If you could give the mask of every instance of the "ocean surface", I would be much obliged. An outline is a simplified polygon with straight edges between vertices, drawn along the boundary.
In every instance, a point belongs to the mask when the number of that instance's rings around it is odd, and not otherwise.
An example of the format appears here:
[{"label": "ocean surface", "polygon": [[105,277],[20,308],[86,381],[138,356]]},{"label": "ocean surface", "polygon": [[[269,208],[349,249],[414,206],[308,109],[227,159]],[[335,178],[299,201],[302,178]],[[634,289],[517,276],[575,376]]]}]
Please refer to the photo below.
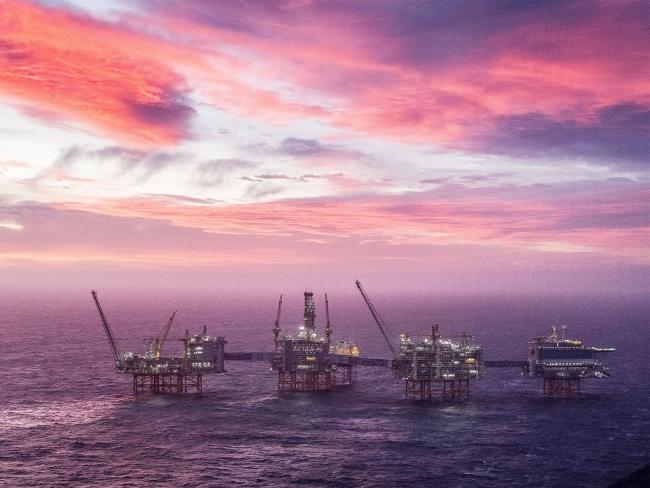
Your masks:
[{"label": "ocean surface", "polygon": [[[89,292],[80,293],[0,293],[0,487],[61,486],[151,487],[156,486],[315,486],[568,487],[603,487],[648,463],[650,442],[649,327],[650,305],[647,298],[373,296],[395,339],[401,331],[424,335],[437,322],[443,334],[470,331],[483,343],[485,359],[524,359],[529,338],[547,333],[552,325],[568,324],[568,333],[589,345],[614,346],[618,351],[610,355],[611,379],[583,381],[584,396],[576,399],[544,400],[540,381],[523,378],[516,369],[487,369],[484,378],[472,383],[471,399],[462,403],[419,404],[403,399],[403,384],[384,368],[359,368],[355,387],[319,394],[277,394],[276,377],[263,362],[228,362],[226,374],[205,376],[204,394],[170,395],[132,394],[130,377],[113,374],[110,351]],[[198,333],[206,323],[210,334],[227,336],[227,351],[270,351],[277,296],[227,297],[220,291],[192,296],[172,293],[158,294],[100,290],[100,300],[123,350],[143,352],[142,337],[156,335],[174,310],[178,311],[166,352],[180,353],[180,341],[186,329]],[[388,357],[388,351],[360,295],[329,293],[334,338],[355,340],[365,356]],[[292,331],[301,320],[302,295],[285,295],[282,326]],[[317,300],[318,325],[322,331],[324,314],[322,299]]]}]

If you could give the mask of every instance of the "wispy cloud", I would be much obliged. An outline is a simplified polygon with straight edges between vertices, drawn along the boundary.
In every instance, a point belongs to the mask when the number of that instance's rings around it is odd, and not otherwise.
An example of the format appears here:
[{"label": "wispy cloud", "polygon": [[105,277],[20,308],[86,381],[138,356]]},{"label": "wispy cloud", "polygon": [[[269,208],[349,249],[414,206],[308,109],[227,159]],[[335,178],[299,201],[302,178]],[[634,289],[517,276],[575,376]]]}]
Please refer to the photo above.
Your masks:
[{"label": "wispy cloud", "polygon": [[198,184],[204,187],[210,187],[222,185],[225,178],[233,173],[238,171],[251,169],[256,167],[257,163],[251,161],[240,159],[216,159],[202,162],[198,167]]},{"label": "wispy cloud", "polygon": [[141,183],[145,182],[158,173],[172,166],[191,162],[194,158],[191,154],[180,152],[172,152],[157,150],[144,150],[118,146],[109,146],[97,148],[78,146],[72,146],[65,149],[54,162],[31,179],[31,183],[38,183],[48,179],[52,179],[72,181],[94,181],[90,178],[82,178],[75,176],[75,172],[82,171],[89,174],[88,167],[95,167],[110,164],[112,172],[121,176],[132,174],[135,178],[135,183]]},{"label": "wispy cloud", "polygon": [[[626,260],[648,262],[648,231],[650,227],[650,192],[644,185],[633,182],[584,182],[580,184],[516,186],[512,185],[472,188],[460,185],[444,185],[436,190],[395,195],[331,197],[272,201],[260,203],[195,207],[169,201],[145,200],[109,200],[92,207],[93,211],[115,215],[169,220],[179,225],[199,228],[210,232],[268,236],[299,232],[313,237],[354,238],[404,245],[482,245],[553,250],[549,242],[564,242],[563,250],[588,248]],[[250,194],[262,198],[275,194],[278,188],[274,184],[263,183],[251,186]],[[64,208],[80,208],[73,205]]]},{"label": "wispy cloud", "polygon": [[[245,268],[247,280],[265,280],[265,267],[274,267],[274,279],[270,286],[277,286],[278,276],[299,278],[307,264],[323,278],[333,273],[348,277],[351,271],[385,273],[429,284],[433,265],[436,276],[463,277],[453,285],[464,291],[483,285],[486,289],[512,282],[527,289],[540,290],[550,281],[530,285],[531,273],[553,280],[550,290],[566,289],[566,268],[571,268],[573,282],[584,283],[583,291],[608,289],[614,283],[634,290],[646,285],[650,261],[648,236],[650,228],[647,187],[634,182],[585,182],[573,185],[520,187],[508,186],[473,188],[447,184],[434,191],[397,195],[300,199],[236,205],[168,195],[60,204],[53,206],[26,203],[0,206],[0,222],[21,222],[22,232],[0,228],[0,265],[6,272],[28,277],[30,270],[62,269],[77,273],[91,265],[93,280],[105,261],[120,267],[122,276],[152,277],[163,268],[190,271],[188,284],[197,280],[195,270],[210,268],[225,280],[234,280]],[[435,280],[447,292],[452,282]]]},{"label": "wispy cloud", "polygon": [[23,225],[17,222],[9,220],[0,220],[0,228],[4,230],[4,229],[12,231],[21,231],[25,228],[24,227]]},{"label": "wispy cloud", "polygon": [[285,138],[274,151],[280,154],[292,156],[300,158],[305,157],[333,158],[342,159],[358,159],[362,157],[362,153],[355,150],[350,150],[338,145],[332,144],[324,144],[315,139]]}]

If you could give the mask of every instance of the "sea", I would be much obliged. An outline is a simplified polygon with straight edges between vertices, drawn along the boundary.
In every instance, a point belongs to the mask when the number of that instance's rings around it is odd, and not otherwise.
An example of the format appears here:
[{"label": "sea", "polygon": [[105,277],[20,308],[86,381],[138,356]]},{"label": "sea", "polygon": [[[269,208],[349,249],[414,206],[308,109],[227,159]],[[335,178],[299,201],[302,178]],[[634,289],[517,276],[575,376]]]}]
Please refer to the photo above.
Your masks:
[{"label": "sea", "polygon": [[[568,399],[544,399],[540,380],[523,378],[517,368],[486,368],[483,378],[472,382],[468,401],[419,403],[404,398],[404,384],[384,367],[358,367],[356,385],[324,393],[277,393],[277,376],[266,362],[227,361],[225,374],[205,375],[203,394],[133,394],[129,376],[114,374],[110,349],[89,291],[44,291],[0,292],[0,487],[234,487],[238,486],[415,487],[605,487],[647,464],[650,456],[650,302],[647,296],[497,296],[377,295],[371,297],[386,322],[389,336],[397,343],[399,333],[424,336],[436,322],[443,334],[472,333],[483,347],[485,360],[525,359],[530,338],[547,334],[552,326],[568,325],[567,334],[591,345],[617,348],[608,356],[611,378],[584,380],[582,396]],[[157,335],[173,311],[179,310],[163,353],[179,355],[184,332],[199,333],[206,324],[208,333],[227,337],[227,351],[270,351],[278,295],[243,296],[216,289],[199,292],[111,289],[98,294],[122,351],[144,352],[143,338]],[[389,351],[360,295],[330,290],[329,301],[334,338],[357,342],[363,356],[389,358]],[[281,326],[292,333],[302,321],[303,296],[285,293]],[[318,328],[324,328],[323,296],[316,289]]]}]

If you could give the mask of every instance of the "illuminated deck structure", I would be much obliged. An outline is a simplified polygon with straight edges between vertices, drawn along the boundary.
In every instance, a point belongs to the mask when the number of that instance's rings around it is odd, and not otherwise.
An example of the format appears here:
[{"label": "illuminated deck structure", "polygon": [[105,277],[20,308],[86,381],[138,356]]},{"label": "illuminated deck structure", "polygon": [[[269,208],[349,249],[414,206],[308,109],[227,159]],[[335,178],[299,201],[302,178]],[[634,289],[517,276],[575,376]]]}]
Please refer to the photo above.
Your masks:
[{"label": "illuminated deck structure", "polygon": [[469,398],[470,380],[480,378],[483,365],[481,347],[474,342],[473,336],[462,334],[456,338],[442,338],[438,331],[438,325],[434,325],[430,336],[416,341],[403,333],[400,337],[399,354],[394,348],[386,333],[386,324],[366,293],[360,282],[356,280],[356,285],[368,307],[388,347],[393,354],[392,369],[395,375],[405,381],[405,396],[410,399],[431,401],[435,396],[444,401]]},{"label": "illuminated deck structure", "polygon": [[351,386],[355,379],[355,365],[336,358],[358,355],[359,351],[356,345],[342,340],[332,348],[331,341],[332,330],[329,315],[329,306],[326,294],[325,298],[327,323],[324,336],[317,335],[315,322],[316,318],[315,305],[312,292],[306,291],[304,295],[304,309],[303,324],[299,327],[297,337],[285,334],[281,336],[281,330],[279,324],[282,305],[282,295],[280,299],[275,324],[272,330],[273,332],[275,350],[271,355],[271,368],[278,372],[278,390],[282,392],[289,392],[300,391],[305,392],[328,391],[334,386]]},{"label": "illuminated deck structure", "polygon": [[481,377],[483,364],[481,346],[474,343],[474,338],[466,334],[462,334],[456,338],[442,338],[439,333],[437,325],[434,325],[430,336],[420,340],[414,340],[404,334],[400,336],[400,348],[398,358],[393,361],[392,369],[397,376],[405,381],[405,394],[407,398],[418,400],[430,400],[436,396],[443,400],[465,399],[469,397],[470,387],[470,379],[477,379]]},{"label": "illuminated deck structure", "polygon": [[388,368],[405,383],[405,397],[415,400],[451,400],[468,398],[470,390],[470,380],[481,379],[484,368],[518,368],[531,378],[542,377],[544,396],[565,397],[579,395],[581,380],[587,378],[607,378],[610,372],[601,359],[604,353],[613,352],[614,348],[586,347],[578,340],[565,338],[565,326],[559,338],[555,328],[549,336],[531,339],[528,360],[499,360],[483,361],[483,352],[472,336],[465,334],[449,338],[442,338],[436,324],[429,335],[418,339],[401,334],[398,351],[394,348],[385,332],[385,323],[357,281],[359,288],[392,354],[393,359],[361,357],[357,344],[346,341],[333,342],[328,300],[325,294],[326,324],[323,337],[316,332],[316,317],[313,293],[306,291],[303,323],[295,337],[282,332],[279,324],[282,306],[281,295],[273,330],[274,352],[225,352],[226,339],[222,336],[211,337],[204,326],[201,334],[190,335],[188,330],[183,339],[183,351],[180,357],[163,356],[162,350],[176,313],[172,315],[158,336],[145,341],[145,353],[120,352],[112,329],[100,304],[96,292],[92,294],[113,355],[115,374],[132,375],[134,392],[177,393],[203,390],[203,375],[225,373],[225,361],[265,361],[278,375],[278,391],[283,392],[314,392],[327,391],[338,386],[349,386],[356,382],[356,366]]},{"label": "illuminated deck structure", "polygon": [[579,395],[581,391],[581,380],[588,378],[607,378],[610,374],[608,369],[602,361],[602,357],[605,353],[614,352],[615,348],[601,347],[585,347],[579,339],[566,339],[566,326],[563,326],[561,336],[558,336],[556,328],[553,327],[550,336],[533,338],[530,342],[528,361],[524,366],[523,373],[527,376],[533,378],[543,378],[543,392],[546,397],[569,397]]}]

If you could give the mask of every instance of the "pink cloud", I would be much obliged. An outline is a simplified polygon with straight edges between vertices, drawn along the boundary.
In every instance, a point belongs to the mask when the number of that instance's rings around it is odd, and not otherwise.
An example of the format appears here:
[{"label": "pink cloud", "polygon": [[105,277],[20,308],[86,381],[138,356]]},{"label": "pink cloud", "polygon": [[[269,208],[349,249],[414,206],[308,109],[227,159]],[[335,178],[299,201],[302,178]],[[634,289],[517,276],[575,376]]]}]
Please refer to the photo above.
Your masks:
[{"label": "pink cloud", "polygon": [[249,65],[218,49],[176,39],[172,41],[160,31],[156,36],[146,24],[147,20],[126,14],[119,22],[109,23],[61,8],[45,7],[18,0],[0,0],[0,96],[14,104],[26,115],[53,123],[69,120],[86,124],[102,133],[122,142],[144,146],[175,144],[190,136],[190,122],[195,112],[194,104],[190,98],[193,90],[201,91],[216,107],[243,115],[281,123],[292,117],[328,117],[327,111],[318,105],[285,99],[273,90],[254,86],[243,78]]},{"label": "pink cloud", "polygon": [[647,251],[650,210],[645,202],[650,201],[650,191],[639,184],[614,182],[555,186],[503,186],[472,189],[459,185],[448,185],[429,192],[394,195],[284,200],[264,203],[232,205],[185,205],[180,200],[161,197],[109,200],[90,205],[63,204],[60,208],[84,210],[115,216],[144,218],[167,221],[177,226],[198,229],[208,233],[283,238],[310,238],[380,242],[392,246],[492,246],[505,249],[524,249],[559,252],[591,252],[630,262],[647,263],[650,259]]},{"label": "pink cloud", "polygon": [[[593,2],[584,6],[532,4],[496,7],[489,2],[475,2],[455,6],[418,3],[394,6],[370,2],[343,4],[328,8],[311,2],[269,6],[263,2],[252,2],[225,9],[210,2],[198,2],[180,14],[178,2],[155,3],[152,10],[161,26],[196,39],[227,45],[252,62],[247,68],[251,77],[288,82],[296,93],[319,94],[327,111],[309,113],[338,128],[391,137],[399,140],[481,152],[526,153],[528,144],[533,146],[529,155],[584,157],[598,161],[638,160],[638,151],[626,151],[618,120],[602,119],[601,114],[614,107],[632,103],[641,108],[650,106],[650,92],[642,74],[647,58],[642,40],[650,35],[643,19],[643,7],[634,2]],[[533,114],[552,123],[576,126],[571,143],[541,137],[537,127],[520,126],[518,147],[503,146],[500,139],[523,117]],[[608,132],[616,151],[601,156],[595,133]],[[260,111],[302,117],[289,107],[261,105]]]},{"label": "pink cloud", "polygon": [[0,268],[7,283],[20,283],[35,275],[53,277],[61,273],[85,283],[103,282],[106,275],[151,287],[163,275],[175,285],[199,286],[218,275],[224,283],[256,282],[251,286],[280,287],[311,280],[339,287],[356,277],[375,276],[390,289],[401,283],[408,288],[426,282],[439,291],[479,291],[514,285],[518,291],[555,291],[579,284],[582,290],[603,290],[613,286],[640,291],[648,280],[641,279],[650,264],[648,190],[635,183],[613,182],[551,187],[540,186],[524,187],[508,186],[474,189],[452,184],[431,192],[368,197],[307,199],[243,205],[222,205],[182,198],[178,195],[49,206],[30,204],[6,205],[0,212],[0,220],[13,223],[13,229],[0,229]]},{"label": "pink cloud", "polygon": [[146,145],[174,143],[187,136],[188,122],[194,112],[187,99],[188,90],[184,77],[157,60],[173,50],[115,26],[101,23],[90,18],[58,9],[42,7],[14,0],[1,0],[0,7],[3,13],[0,22],[0,95],[34,106],[31,113],[38,117],[48,113],[88,123],[119,139]]},{"label": "pink cloud", "polygon": [[[259,1],[227,7],[211,2],[165,2],[143,3],[146,15],[125,14],[115,23],[102,22],[62,9],[46,8],[14,0],[3,0],[4,16],[0,33],[0,93],[38,107],[41,114],[51,113],[86,122],[124,140],[166,145],[187,137],[193,108],[187,99],[192,89],[218,108],[278,125],[297,119],[314,118],[340,129],[469,151],[600,158],[599,134],[608,130],[611,138],[622,131],[621,119],[601,116],[625,104],[642,110],[650,104],[650,95],[642,75],[643,45],[637,41],[649,33],[633,2],[615,6],[607,2],[593,2],[579,9],[569,4],[558,8],[532,4],[517,8],[493,8],[488,1],[457,6],[412,4],[396,7],[363,2],[330,8],[311,2],[274,5]],[[539,122],[574,127],[571,141],[539,138]],[[603,156],[608,161],[637,160],[639,150],[626,151],[624,139],[609,141],[617,150]],[[501,135],[517,130],[517,144],[504,146]],[[521,118],[533,115],[537,125],[519,123]]]}]

